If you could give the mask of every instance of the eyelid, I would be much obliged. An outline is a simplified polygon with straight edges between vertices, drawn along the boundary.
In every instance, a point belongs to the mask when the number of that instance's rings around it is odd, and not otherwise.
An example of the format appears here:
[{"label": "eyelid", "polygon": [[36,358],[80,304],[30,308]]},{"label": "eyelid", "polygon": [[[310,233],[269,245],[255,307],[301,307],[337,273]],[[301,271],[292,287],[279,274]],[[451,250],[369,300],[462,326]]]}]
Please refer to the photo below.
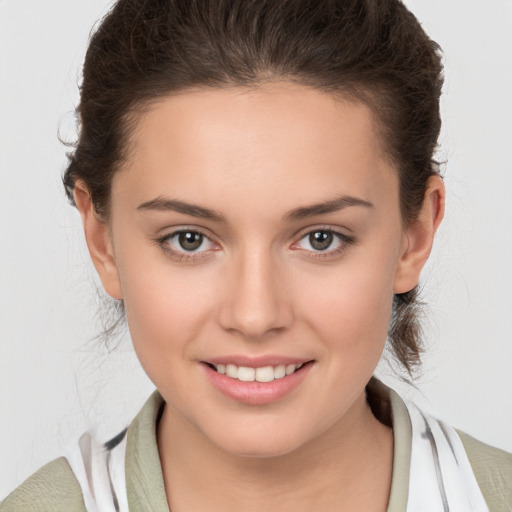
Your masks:
[{"label": "eyelid", "polygon": [[184,261],[195,262],[211,256],[211,252],[218,249],[209,248],[209,249],[196,252],[195,251],[177,250],[171,247],[168,241],[180,234],[189,232],[199,234],[209,241],[213,246],[220,247],[219,243],[215,241],[211,235],[207,234],[203,228],[192,226],[179,226],[155,238],[154,241],[156,244],[162,251],[178,261]]},{"label": "eyelid", "polygon": [[216,238],[210,230],[206,228],[192,224],[185,224],[181,225],[180,224],[176,225],[169,225],[157,230],[154,235],[155,239],[159,239],[168,238],[178,233],[183,232],[194,232],[202,235],[212,240]]},{"label": "eyelid", "polygon": [[[326,258],[339,256],[347,250],[352,245],[356,243],[356,239],[351,235],[346,234],[338,229],[331,226],[325,226],[319,225],[317,226],[311,226],[301,231],[296,235],[295,240],[291,246],[291,250],[299,250],[309,254],[314,258]],[[324,251],[318,250],[317,251],[305,249],[298,247],[299,242],[311,234],[320,231],[327,232],[333,234],[341,242],[341,246],[333,249],[328,249]]]}]

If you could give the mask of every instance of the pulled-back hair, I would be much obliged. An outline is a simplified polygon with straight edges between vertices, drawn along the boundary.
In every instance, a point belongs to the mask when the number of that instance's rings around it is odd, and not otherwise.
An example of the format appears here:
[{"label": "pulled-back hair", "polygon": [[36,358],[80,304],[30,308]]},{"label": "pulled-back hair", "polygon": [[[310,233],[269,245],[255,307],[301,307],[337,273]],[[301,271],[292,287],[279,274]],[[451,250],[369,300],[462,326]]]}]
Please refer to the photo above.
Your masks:
[{"label": "pulled-back hair", "polygon": [[[84,64],[80,103],[77,110],[80,123],[79,137],[64,176],[65,189],[71,202],[76,179],[82,179],[89,189],[94,207],[98,214],[108,218],[112,178],[126,154],[126,144],[137,115],[152,101],[190,88],[205,87],[217,88],[255,86],[271,81],[291,81],[342,97],[360,100],[370,107],[399,178],[401,212],[404,225],[415,219],[422,205],[428,178],[439,171],[433,157],[440,129],[439,101],[442,84],[442,69],[439,47],[425,33],[417,20],[399,0],[119,0],[99,25],[91,39]],[[393,352],[409,373],[420,360],[421,346],[420,327],[415,310],[417,290],[395,295],[388,339]]]}]

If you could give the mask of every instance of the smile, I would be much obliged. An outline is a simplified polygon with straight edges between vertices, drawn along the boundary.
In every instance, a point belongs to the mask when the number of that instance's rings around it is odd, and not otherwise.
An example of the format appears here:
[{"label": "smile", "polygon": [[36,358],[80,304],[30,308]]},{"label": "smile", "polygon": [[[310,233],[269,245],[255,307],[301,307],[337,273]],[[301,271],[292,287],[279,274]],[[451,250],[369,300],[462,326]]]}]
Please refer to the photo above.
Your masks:
[{"label": "smile", "polygon": [[239,357],[216,358],[209,361],[202,361],[202,367],[208,380],[214,388],[230,399],[252,405],[264,405],[283,399],[299,386],[306,378],[315,364],[315,360],[304,360],[276,357],[265,357],[253,359],[237,356]]},{"label": "smile", "polygon": [[228,377],[234,379],[244,382],[252,382],[256,381],[262,383],[271,382],[278,379],[281,379],[292,374],[303,366],[303,362],[299,364],[295,364],[255,367],[237,366],[233,364],[211,364],[212,368],[219,373]]}]

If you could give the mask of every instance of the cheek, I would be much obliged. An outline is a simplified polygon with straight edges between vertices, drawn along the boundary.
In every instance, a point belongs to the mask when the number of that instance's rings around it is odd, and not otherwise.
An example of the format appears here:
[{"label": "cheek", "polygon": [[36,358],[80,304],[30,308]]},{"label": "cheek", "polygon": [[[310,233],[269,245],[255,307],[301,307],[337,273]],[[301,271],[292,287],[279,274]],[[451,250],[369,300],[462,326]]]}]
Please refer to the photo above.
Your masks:
[{"label": "cheek", "polygon": [[306,284],[303,278],[301,287],[306,286],[309,291],[308,296],[303,295],[303,315],[314,328],[321,333],[332,350],[350,350],[355,358],[373,353],[378,360],[385,344],[390,319],[393,296],[393,280],[396,263],[391,251],[381,251],[378,257],[371,257],[371,252],[346,260],[345,264],[323,276],[319,275],[313,276]]},{"label": "cheek", "polygon": [[132,254],[132,256],[121,260],[118,265],[127,319],[134,348],[143,366],[149,374],[160,368],[168,368],[175,361],[183,359],[190,347],[190,341],[197,338],[200,330],[210,321],[214,305],[212,300],[213,290],[211,275],[198,267],[178,267],[169,263],[164,256],[155,257],[155,248],[135,253],[124,251],[123,254]]}]

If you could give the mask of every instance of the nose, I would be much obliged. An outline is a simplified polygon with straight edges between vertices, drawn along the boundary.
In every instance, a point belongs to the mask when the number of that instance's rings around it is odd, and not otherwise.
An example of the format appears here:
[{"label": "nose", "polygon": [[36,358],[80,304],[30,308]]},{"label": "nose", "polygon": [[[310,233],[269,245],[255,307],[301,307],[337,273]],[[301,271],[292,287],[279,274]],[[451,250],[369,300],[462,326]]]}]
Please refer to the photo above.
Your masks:
[{"label": "nose", "polygon": [[250,254],[240,256],[232,265],[228,273],[219,315],[220,324],[225,330],[235,333],[251,341],[262,340],[267,334],[284,330],[290,327],[293,321],[292,298],[287,295],[282,274],[270,255],[252,250]]}]

